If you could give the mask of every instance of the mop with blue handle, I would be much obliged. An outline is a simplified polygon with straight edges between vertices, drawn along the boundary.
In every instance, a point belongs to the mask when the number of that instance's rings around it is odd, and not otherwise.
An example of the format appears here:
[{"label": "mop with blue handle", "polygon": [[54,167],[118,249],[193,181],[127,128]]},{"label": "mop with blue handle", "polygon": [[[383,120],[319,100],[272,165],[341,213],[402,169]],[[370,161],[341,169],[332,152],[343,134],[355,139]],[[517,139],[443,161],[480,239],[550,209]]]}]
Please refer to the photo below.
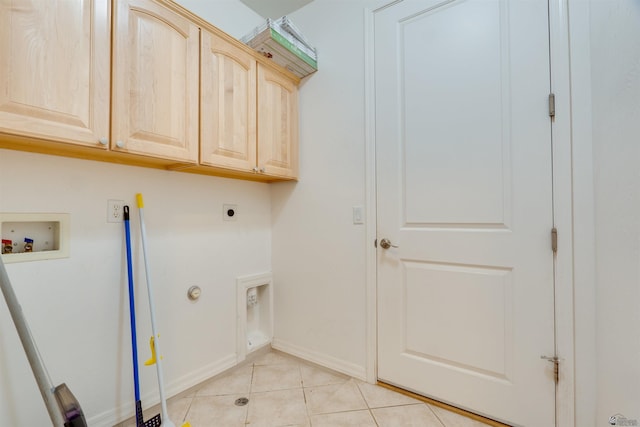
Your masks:
[{"label": "mop with blue handle", "polygon": [[132,349],[134,384],[136,423],[136,427],[156,427],[162,425],[160,414],[144,422],[141,401],[140,395],[138,361],[135,312],[134,293],[134,286],[132,268],[131,239],[130,238],[130,223],[129,206],[123,206],[126,247],[128,282],[130,317]]},{"label": "mop with blue handle", "polygon": [[[162,355],[160,348],[159,335],[156,330],[155,308],[153,298],[152,285],[150,275],[150,271],[147,254],[146,231],[143,212],[144,204],[142,194],[138,193],[136,196],[140,220],[141,240],[142,244],[148,294],[152,331],[153,335],[150,341],[152,356],[144,365],[156,365],[162,413],[162,426],[175,427],[175,424],[169,419],[164,391],[164,386],[162,366]],[[190,427],[189,422],[182,424],[182,427]]]}]

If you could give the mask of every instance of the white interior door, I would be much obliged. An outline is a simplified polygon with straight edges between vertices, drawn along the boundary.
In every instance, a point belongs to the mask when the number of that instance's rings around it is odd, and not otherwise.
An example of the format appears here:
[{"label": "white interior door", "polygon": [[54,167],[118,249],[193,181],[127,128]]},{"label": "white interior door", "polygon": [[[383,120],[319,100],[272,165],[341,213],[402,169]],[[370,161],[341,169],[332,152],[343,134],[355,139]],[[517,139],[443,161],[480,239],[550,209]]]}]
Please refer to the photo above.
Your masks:
[{"label": "white interior door", "polygon": [[548,8],[542,0],[405,0],[375,12],[375,78],[378,242],[385,238],[398,247],[378,248],[378,378],[384,381],[513,425],[535,427],[555,426],[555,388],[552,364],[540,358],[554,353],[553,253],[551,249],[552,209],[551,124],[548,114],[549,69]]}]

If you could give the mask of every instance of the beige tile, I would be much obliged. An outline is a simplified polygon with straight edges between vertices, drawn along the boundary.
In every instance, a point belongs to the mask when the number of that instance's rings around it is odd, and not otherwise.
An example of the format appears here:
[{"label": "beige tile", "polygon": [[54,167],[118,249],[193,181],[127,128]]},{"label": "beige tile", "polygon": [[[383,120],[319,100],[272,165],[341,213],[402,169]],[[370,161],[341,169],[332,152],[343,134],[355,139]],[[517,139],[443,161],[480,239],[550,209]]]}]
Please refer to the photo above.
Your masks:
[{"label": "beige tile", "polygon": [[208,381],[196,392],[195,396],[213,396],[248,393],[250,392],[252,376],[253,374],[253,366],[247,366],[214,379]]},{"label": "beige tile", "polygon": [[249,397],[249,407],[247,423],[254,427],[302,426],[310,425],[305,404],[304,395],[302,389],[281,390],[257,393],[252,393]]},{"label": "beige tile", "polygon": [[192,398],[182,398],[178,399],[169,399],[167,402],[167,410],[170,418],[176,425],[180,425],[184,420],[192,402]]},{"label": "beige tile", "polygon": [[423,403],[415,399],[374,384],[370,384],[359,381],[357,383],[370,409],[373,408]]},{"label": "beige tile", "polygon": [[248,410],[247,406],[236,406],[234,403],[237,398],[243,396],[237,395],[229,395],[225,396],[211,396],[195,397],[187,414],[186,419],[191,425],[191,427],[207,427],[214,426],[237,427],[244,427]]},{"label": "beige tile", "polygon": [[198,390],[198,388],[193,388],[186,392],[180,393],[182,398],[191,398],[195,397]]},{"label": "beige tile", "polygon": [[358,410],[367,408],[366,404],[354,380],[343,383],[331,385],[307,388],[304,389],[306,399],[310,414],[318,414]]},{"label": "beige tile", "polygon": [[275,351],[272,351],[259,357],[252,363],[256,366],[274,365],[278,365],[299,366],[300,364],[299,360],[295,358],[289,356],[283,353]]},{"label": "beige tile", "polygon": [[270,365],[266,366],[254,366],[253,380],[251,386],[251,393],[277,390],[298,388],[302,388],[302,382],[300,374],[300,370],[298,366],[280,365]]},{"label": "beige tile", "polygon": [[389,407],[373,409],[371,411],[379,427],[443,427],[443,425],[431,410],[426,404],[417,404],[413,405],[409,405]]},{"label": "beige tile", "polygon": [[306,365],[301,365],[300,368],[303,386],[306,387],[313,387],[334,384],[342,384],[350,379],[348,376],[326,369],[318,367]]},{"label": "beige tile", "polygon": [[433,411],[446,427],[486,427],[488,424],[483,423],[447,410],[433,405],[429,405]]},{"label": "beige tile", "polygon": [[343,412],[328,414],[315,415],[311,416],[311,422],[313,427],[326,427],[347,426],[370,427],[376,427],[377,425],[371,414],[368,410],[363,410],[361,411],[355,411]]}]

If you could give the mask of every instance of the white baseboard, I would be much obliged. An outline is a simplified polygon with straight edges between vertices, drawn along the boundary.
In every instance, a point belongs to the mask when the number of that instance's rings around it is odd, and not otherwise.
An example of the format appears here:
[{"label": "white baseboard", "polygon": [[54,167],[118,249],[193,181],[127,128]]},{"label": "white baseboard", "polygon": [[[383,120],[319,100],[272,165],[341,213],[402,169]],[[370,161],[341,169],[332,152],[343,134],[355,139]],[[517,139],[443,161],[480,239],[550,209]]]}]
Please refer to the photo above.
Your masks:
[{"label": "white baseboard", "polygon": [[350,376],[361,380],[366,381],[366,367],[362,366],[336,358],[332,356],[314,351],[274,338],[272,342],[272,348],[292,355],[311,362]]},{"label": "white baseboard", "polygon": [[[237,355],[233,353],[217,361],[213,362],[170,383],[165,385],[166,395],[172,397],[193,387],[219,374],[236,365],[236,361]],[[91,417],[86,420],[89,426],[96,427],[111,427],[134,416],[135,412],[134,402],[127,402],[113,409]],[[141,397],[141,401],[145,404],[145,408],[159,404],[160,400],[157,390],[154,392],[150,392]]]}]

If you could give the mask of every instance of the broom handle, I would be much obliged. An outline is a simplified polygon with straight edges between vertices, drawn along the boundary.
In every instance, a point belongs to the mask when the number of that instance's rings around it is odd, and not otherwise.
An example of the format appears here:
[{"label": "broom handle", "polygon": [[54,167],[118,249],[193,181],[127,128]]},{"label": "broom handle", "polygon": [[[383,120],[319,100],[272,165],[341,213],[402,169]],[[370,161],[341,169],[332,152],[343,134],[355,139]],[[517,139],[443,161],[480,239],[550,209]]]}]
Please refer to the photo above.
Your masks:
[{"label": "broom handle", "polygon": [[156,330],[155,305],[153,300],[152,283],[150,276],[150,271],[147,254],[146,231],[143,212],[144,204],[142,194],[138,193],[136,196],[140,220],[141,240],[142,244],[148,294],[152,331],[154,338],[153,342],[156,354],[156,363],[159,391],[161,403],[163,424],[172,424],[168,417],[166,401],[164,394],[164,383],[162,365],[161,366],[162,354],[160,349],[159,336]]},{"label": "broom handle", "polygon": [[139,381],[137,344],[136,327],[134,288],[132,262],[131,240],[130,237],[130,218],[129,209],[128,205],[123,207],[124,213],[125,241],[126,247],[128,283],[130,318],[133,366],[134,386],[134,396],[136,402],[140,401]]},{"label": "broom handle", "polygon": [[34,341],[29,331],[28,326],[21,307],[13,290],[1,256],[0,257],[0,286],[28,360],[35,378],[53,426],[58,427],[64,427],[64,421],[59,409],[53,392],[54,388],[47,376],[42,359],[39,354]]}]

